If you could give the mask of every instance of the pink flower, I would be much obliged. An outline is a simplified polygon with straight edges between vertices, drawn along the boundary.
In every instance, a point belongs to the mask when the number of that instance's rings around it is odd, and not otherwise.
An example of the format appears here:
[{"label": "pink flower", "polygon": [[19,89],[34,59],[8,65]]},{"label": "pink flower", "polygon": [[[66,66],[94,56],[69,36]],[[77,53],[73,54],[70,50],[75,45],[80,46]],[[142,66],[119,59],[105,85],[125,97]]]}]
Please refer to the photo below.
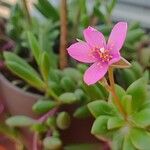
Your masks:
[{"label": "pink flower", "polygon": [[67,49],[70,56],[77,60],[81,62],[88,63],[94,63],[85,71],[84,78],[84,82],[89,85],[93,84],[100,80],[107,72],[108,69],[110,65],[114,64],[119,61],[121,60],[120,52],[119,52],[122,47],[125,40],[127,29],[127,23],[125,22],[119,22],[114,26],[107,42],[107,45],[105,39],[102,33],[91,27],[86,28],[83,32],[84,36],[86,42],[82,41],[76,42],[78,43],[73,44]]}]

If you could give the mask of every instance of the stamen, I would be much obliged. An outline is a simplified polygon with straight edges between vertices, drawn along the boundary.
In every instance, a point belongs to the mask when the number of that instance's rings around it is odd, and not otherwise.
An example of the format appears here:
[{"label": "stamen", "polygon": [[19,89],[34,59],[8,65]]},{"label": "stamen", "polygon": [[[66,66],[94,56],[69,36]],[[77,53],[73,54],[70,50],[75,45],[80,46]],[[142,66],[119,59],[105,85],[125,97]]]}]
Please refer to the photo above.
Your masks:
[{"label": "stamen", "polygon": [[97,49],[96,47],[96,52],[97,52],[103,63],[104,62],[109,62],[112,58],[112,57],[109,52],[110,51],[103,48]]},{"label": "stamen", "polygon": [[104,50],[106,49],[102,48],[99,50],[103,53],[106,51]]}]

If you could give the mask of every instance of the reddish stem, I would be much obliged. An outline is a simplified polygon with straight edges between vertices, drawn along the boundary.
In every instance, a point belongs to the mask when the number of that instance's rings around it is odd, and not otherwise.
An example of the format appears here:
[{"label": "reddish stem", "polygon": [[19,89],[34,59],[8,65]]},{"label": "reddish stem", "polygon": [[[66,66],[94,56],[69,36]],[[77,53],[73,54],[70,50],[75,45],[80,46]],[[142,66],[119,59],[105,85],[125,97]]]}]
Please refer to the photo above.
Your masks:
[{"label": "reddish stem", "polygon": [[59,51],[60,53],[59,58],[60,56],[59,61],[60,69],[64,69],[67,65],[68,64],[67,57],[67,50],[66,52],[67,44],[67,4],[66,0],[61,0],[60,16],[60,29],[61,27],[60,31],[61,29],[60,34],[60,47]]},{"label": "reddish stem", "polygon": [[[48,119],[48,117],[52,116],[57,112],[58,108],[55,108],[51,110],[37,120],[39,121],[37,122],[42,123]],[[35,133],[33,136],[33,150],[38,150],[38,133]],[[52,134],[50,132],[49,130],[49,134]]]},{"label": "reddish stem", "polygon": [[111,93],[114,98],[114,102],[115,104],[118,108],[120,112],[121,114],[122,112],[123,117],[124,115],[125,121],[126,119],[126,113],[123,107],[117,94],[116,95],[115,85],[113,73],[113,69],[111,66],[108,71],[108,74],[110,83]]}]

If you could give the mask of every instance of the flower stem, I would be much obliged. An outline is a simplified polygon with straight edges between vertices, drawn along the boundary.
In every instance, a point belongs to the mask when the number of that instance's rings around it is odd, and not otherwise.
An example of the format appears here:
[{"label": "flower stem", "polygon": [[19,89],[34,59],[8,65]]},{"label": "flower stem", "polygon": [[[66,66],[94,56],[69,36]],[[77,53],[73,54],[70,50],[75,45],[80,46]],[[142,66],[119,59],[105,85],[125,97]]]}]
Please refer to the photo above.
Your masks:
[{"label": "flower stem", "polygon": [[[58,107],[54,108],[53,109],[49,111],[38,119],[37,121],[40,123],[42,123],[48,119],[48,117],[54,116],[58,109]],[[32,148],[34,150],[38,150],[39,142],[38,143],[39,138],[39,134],[38,133],[34,133],[33,137],[33,141]],[[51,132],[50,133],[51,135]]]},{"label": "flower stem", "polygon": [[60,31],[61,29],[60,33],[61,31],[60,36],[60,46],[59,53],[60,53],[59,57],[61,58],[59,58],[60,62],[59,60],[60,69],[64,69],[67,65],[68,61],[67,63],[67,54],[66,50],[67,46],[67,4],[66,0],[61,0],[60,16],[60,29],[61,27]]},{"label": "flower stem", "polygon": [[115,89],[115,85],[113,73],[113,69],[111,66],[108,71],[108,73],[110,84],[111,93],[114,98],[114,102],[115,104],[118,108],[120,112],[121,112],[125,119],[126,117],[126,113],[119,99],[119,98],[116,93]]}]

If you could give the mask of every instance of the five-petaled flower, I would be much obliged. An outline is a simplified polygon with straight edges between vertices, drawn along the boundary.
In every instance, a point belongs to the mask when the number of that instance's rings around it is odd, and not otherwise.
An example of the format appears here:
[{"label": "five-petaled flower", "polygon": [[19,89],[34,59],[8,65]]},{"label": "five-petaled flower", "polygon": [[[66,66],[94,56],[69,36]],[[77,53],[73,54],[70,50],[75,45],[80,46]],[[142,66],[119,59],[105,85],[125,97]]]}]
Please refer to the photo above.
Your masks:
[{"label": "five-petaled flower", "polygon": [[100,80],[106,73],[109,67],[110,66],[120,61],[122,57],[120,56],[120,52],[119,52],[122,47],[126,37],[127,27],[127,23],[125,22],[118,22],[113,28],[108,40],[107,45],[105,39],[102,33],[91,27],[86,28],[83,32],[84,36],[86,42],[82,41],[76,42],[78,43],[73,44],[67,49],[70,56],[77,60],[81,62],[88,63],[94,63],[85,71],[84,78],[84,82],[89,85],[93,84]]}]

